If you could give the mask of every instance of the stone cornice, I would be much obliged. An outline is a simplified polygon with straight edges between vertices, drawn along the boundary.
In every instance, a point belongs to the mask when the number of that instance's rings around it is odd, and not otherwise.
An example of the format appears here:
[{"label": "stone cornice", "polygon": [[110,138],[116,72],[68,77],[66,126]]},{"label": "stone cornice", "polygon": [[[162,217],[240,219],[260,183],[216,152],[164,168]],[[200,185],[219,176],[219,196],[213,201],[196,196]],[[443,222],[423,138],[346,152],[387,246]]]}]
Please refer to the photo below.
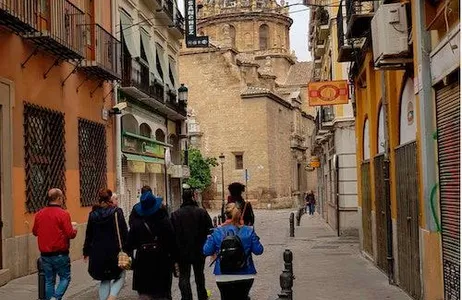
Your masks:
[{"label": "stone cornice", "polygon": [[290,17],[275,13],[261,12],[247,12],[243,13],[233,13],[219,14],[205,17],[201,19],[198,19],[197,25],[198,29],[204,27],[208,25],[227,22],[246,21],[255,21],[261,19],[270,22],[275,23],[273,22],[278,21],[290,27],[293,23],[293,21]]}]

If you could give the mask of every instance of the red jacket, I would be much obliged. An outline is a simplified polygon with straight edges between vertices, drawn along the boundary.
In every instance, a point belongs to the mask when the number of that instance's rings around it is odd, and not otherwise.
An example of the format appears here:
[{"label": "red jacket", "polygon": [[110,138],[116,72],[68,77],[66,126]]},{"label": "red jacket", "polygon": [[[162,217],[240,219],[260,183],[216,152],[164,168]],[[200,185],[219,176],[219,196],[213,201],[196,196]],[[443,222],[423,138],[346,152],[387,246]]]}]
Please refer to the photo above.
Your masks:
[{"label": "red jacket", "polygon": [[77,230],[73,229],[71,222],[70,214],[58,205],[50,205],[40,210],[36,215],[33,230],[33,234],[38,237],[38,245],[41,253],[65,253],[69,251],[70,243],[70,239],[76,238]]}]

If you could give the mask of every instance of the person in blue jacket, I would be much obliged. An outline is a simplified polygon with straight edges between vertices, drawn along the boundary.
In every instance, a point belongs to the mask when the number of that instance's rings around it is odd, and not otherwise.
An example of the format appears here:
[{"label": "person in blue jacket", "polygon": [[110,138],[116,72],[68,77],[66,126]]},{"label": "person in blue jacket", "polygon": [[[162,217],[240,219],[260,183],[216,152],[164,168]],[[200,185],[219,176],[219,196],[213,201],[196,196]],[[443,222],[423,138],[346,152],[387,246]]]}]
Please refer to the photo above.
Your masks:
[{"label": "person in blue jacket", "polygon": [[[203,249],[204,255],[209,256],[218,256],[215,262],[214,273],[216,276],[216,280],[221,296],[221,300],[248,300],[250,290],[252,286],[257,272],[252,259],[252,254],[259,255],[263,254],[264,248],[259,238],[256,234],[252,226],[240,225],[241,213],[241,209],[237,203],[229,203],[226,207],[225,213],[227,220],[221,227],[215,229],[213,233],[209,235]],[[220,258],[219,254],[222,242],[230,233],[239,237],[243,247],[247,260],[244,266],[238,271],[228,274],[222,274],[220,266]]]}]

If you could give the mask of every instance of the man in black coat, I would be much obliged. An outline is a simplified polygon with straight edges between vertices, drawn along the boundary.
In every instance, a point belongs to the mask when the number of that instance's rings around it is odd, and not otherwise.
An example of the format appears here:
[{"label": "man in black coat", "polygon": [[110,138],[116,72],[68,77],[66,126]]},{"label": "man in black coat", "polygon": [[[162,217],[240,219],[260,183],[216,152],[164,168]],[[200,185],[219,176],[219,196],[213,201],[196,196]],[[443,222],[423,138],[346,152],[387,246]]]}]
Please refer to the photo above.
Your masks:
[{"label": "man in black coat", "polygon": [[190,281],[191,271],[191,266],[193,266],[198,296],[199,300],[204,300],[208,299],[207,292],[205,286],[205,278],[204,273],[205,257],[202,253],[202,249],[210,230],[213,226],[211,218],[205,209],[199,207],[194,198],[194,191],[190,189],[185,189],[183,193],[183,203],[179,209],[171,214],[171,218],[175,233],[177,244],[179,251],[179,267],[180,271],[179,286],[183,300],[192,300],[192,293]]}]

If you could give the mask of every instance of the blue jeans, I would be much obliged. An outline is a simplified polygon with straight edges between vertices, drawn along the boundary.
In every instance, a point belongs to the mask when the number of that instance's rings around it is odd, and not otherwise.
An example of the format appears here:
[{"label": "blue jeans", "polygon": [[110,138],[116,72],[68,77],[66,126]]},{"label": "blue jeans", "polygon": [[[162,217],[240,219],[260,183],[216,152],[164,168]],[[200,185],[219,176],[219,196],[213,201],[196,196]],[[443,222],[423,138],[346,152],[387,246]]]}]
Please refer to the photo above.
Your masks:
[{"label": "blue jeans", "polygon": [[[58,300],[62,299],[68,287],[71,280],[71,265],[69,255],[58,255],[56,256],[51,256],[47,257],[43,256],[41,257],[43,269],[45,273],[46,291],[46,299],[48,300],[53,297]],[[56,287],[56,276],[59,276],[59,282]]]},{"label": "blue jeans", "polygon": [[101,281],[99,291],[99,296],[100,300],[105,300],[110,296],[118,296],[118,295],[124,284],[125,280],[126,273],[124,270],[121,274],[120,278],[115,280],[109,280]]}]

